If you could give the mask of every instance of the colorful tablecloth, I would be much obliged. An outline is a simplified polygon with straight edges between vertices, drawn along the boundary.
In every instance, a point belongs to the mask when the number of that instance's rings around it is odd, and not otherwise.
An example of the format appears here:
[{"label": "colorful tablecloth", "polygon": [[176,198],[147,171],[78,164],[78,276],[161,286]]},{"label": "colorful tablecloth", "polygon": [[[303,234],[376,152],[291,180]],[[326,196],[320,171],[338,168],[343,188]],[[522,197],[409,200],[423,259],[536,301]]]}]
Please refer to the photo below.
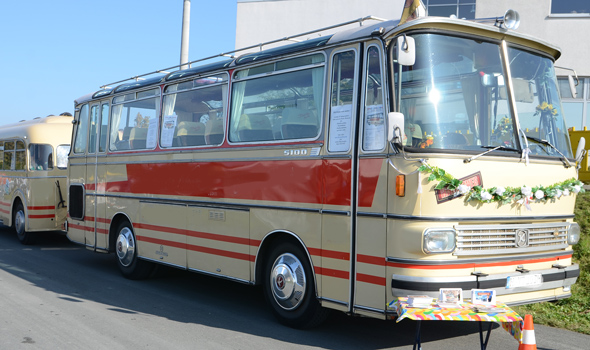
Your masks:
[{"label": "colorful tablecloth", "polygon": [[413,307],[408,305],[407,298],[401,297],[388,304],[388,308],[395,311],[398,316],[396,323],[406,318],[414,320],[453,321],[485,321],[501,323],[502,327],[513,336],[516,340],[520,342],[522,338],[522,330],[524,323],[522,317],[506,305],[501,303],[487,307],[496,309],[495,312],[476,312],[476,305],[469,303],[461,303],[456,306],[444,307],[439,307],[436,303],[432,303],[429,307]]}]

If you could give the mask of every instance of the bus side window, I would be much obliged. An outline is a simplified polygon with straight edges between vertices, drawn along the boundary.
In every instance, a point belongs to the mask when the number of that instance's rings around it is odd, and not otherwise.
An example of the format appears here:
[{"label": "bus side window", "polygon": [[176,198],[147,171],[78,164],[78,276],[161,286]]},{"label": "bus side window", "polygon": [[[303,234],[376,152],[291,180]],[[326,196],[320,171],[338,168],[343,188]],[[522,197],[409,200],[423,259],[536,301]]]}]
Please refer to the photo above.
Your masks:
[{"label": "bus side window", "polygon": [[53,151],[51,145],[43,144],[29,144],[29,170],[49,170],[53,169]]},{"label": "bus side window", "polygon": [[88,121],[89,116],[88,115],[88,104],[84,104],[80,110],[77,121],[76,128],[76,135],[74,143],[74,153],[85,153],[87,145]]},{"label": "bus side window", "polygon": [[370,46],[367,51],[365,79],[365,103],[363,133],[363,151],[375,151],[382,150],[385,146],[385,112],[383,103],[384,99],[383,96],[384,92],[382,74],[381,52],[377,46]]},{"label": "bus side window", "polygon": [[99,132],[99,147],[98,151],[102,153],[106,151],[106,145],[108,129],[109,107],[109,105],[110,104],[106,103],[101,106],[101,121],[100,125],[101,124]]},{"label": "bus side window", "polygon": [[329,152],[349,152],[351,145],[351,133],[354,113],[355,81],[356,53],[352,50],[341,52],[334,55],[332,65],[332,84],[330,116],[329,137],[328,148]]}]

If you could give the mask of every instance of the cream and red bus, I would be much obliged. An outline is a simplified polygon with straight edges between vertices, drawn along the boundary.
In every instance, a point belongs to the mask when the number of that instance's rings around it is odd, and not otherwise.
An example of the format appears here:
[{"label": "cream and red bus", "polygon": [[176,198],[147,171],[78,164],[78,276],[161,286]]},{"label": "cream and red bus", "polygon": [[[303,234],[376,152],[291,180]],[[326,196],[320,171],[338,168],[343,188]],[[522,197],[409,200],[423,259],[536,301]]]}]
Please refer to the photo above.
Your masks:
[{"label": "cream and red bus", "polygon": [[37,118],[0,127],[0,220],[5,226],[10,226],[16,231],[18,239],[24,244],[30,244],[34,242],[35,233],[51,231],[64,231],[67,213],[66,202],[67,180],[67,159],[69,151],[72,129],[72,116],[68,112],[58,116],[51,115],[44,118]]},{"label": "cream and red bus", "polygon": [[553,62],[561,55],[557,47],[500,26],[449,18],[423,17],[400,25],[399,21],[365,21],[364,26],[240,56],[102,89],[75,101],[75,127],[69,161],[69,239],[94,251],[114,253],[121,273],[131,279],[148,277],[157,263],[260,286],[279,321],[294,327],[310,326],[322,319],[328,309],[387,319],[394,316],[387,303],[410,294],[438,296],[440,288],[461,288],[467,299],[471,289],[495,290],[498,300],[514,305],[567,298],[580,270],[572,260],[572,246],[579,239],[579,227],[573,220],[575,195],[580,189],[558,91]]}]

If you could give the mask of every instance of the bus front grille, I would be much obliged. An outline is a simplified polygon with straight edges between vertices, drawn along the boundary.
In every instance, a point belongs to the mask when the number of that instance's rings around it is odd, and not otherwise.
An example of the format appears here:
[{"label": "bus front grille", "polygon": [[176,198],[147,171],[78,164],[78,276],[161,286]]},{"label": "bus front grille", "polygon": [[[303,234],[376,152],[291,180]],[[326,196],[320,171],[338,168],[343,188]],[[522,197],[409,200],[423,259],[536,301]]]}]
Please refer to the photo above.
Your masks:
[{"label": "bus front grille", "polygon": [[455,229],[457,233],[457,245],[454,255],[462,256],[475,255],[490,255],[501,254],[524,253],[550,250],[563,249],[567,247],[567,235],[568,223],[545,223],[541,224],[516,224],[494,225],[455,225]]}]

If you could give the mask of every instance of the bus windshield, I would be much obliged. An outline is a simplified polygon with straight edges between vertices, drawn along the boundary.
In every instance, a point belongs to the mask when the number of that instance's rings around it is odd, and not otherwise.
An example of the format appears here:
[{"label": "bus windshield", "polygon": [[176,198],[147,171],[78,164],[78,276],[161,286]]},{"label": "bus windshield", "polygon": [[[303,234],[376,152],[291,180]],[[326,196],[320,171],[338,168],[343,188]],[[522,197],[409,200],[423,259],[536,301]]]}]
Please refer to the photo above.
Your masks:
[{"label": "bus windshield", "polygon": [[[552,60],[514,48],[508,48],[515,106],[519,118],[518,123],[511,110],[506,71],[503,63],[501,46],[497,43],[433,34],[419,34],[413,36],[416,43],[416,60],[414,66],[404,66],[402,76],[401,111],[405,116],[404,146],[419,152],[426,148],[458,152],[467,151],[479,151],[489,148],[500,147],[517,155],[526,144],[523,138],[526,133],[532,155],[561,157],[560,152],[571,158],[571,149],[558,95]],[[516,131],[519,124],[522,132]]]}]

